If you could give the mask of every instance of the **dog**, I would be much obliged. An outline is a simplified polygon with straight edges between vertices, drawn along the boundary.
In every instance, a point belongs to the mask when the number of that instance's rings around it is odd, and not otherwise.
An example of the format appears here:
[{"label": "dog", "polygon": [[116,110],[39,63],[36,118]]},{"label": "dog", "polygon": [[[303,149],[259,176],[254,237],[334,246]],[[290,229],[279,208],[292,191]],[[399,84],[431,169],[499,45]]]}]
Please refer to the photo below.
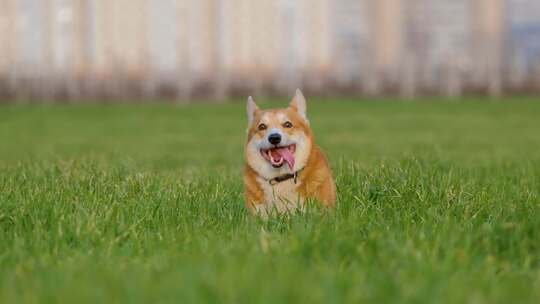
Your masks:
[{"label": "dog", "polygon": [[261,110],[256,104],[251,96],[247,99],[247,116],[248,120],[247,139],[244,152],[245,164],[243,175],[245,194],[246,207],[254,214],[265,216],[275,213],[282,214],[305,209],[305,201],[311,199],[319,202],[326,207],[334,207],[336,199],[336,188],[326,156],[319,147],[315,145],[312,132],[306,113],[306,101],[301,91],[297,89],[295,95],[287,108],[279,109]]}]

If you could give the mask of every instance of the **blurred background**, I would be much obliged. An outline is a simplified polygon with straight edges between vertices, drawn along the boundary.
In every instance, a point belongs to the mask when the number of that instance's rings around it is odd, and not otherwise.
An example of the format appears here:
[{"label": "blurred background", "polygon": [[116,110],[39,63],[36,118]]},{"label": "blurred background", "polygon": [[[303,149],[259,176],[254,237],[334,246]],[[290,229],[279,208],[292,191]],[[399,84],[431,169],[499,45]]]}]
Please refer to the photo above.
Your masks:
[{"label": "blurred background", "polygon": [[200,98],[219,100],[242,95],[288,95],[298,86],[311,95],[390,95],[410,98],[419,95],[459,96],[465,94],[498,96],[504,94],[528,94],[540,92],[540,0],[205,0],[0,0],[0,98],[5,102],[28,100],[43,102],[58,100],[129,100],[163,98],[182,102]]}]

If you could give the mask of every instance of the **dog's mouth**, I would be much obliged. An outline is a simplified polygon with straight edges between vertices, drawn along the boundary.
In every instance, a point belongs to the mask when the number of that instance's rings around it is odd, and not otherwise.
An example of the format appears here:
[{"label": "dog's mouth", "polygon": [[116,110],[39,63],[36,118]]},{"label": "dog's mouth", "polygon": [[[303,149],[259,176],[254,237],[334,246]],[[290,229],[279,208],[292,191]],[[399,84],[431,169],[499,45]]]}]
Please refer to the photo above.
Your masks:
[{"label": "dog's mouth", "polygon": [[294,157],[294,153],[296,149],[296,144],[286,146],[276,147],[268,149],[261,149],[260,151],[263,157],[275,168],[280,168],[286,162],[291,170],[293,169],[295,161]]}]

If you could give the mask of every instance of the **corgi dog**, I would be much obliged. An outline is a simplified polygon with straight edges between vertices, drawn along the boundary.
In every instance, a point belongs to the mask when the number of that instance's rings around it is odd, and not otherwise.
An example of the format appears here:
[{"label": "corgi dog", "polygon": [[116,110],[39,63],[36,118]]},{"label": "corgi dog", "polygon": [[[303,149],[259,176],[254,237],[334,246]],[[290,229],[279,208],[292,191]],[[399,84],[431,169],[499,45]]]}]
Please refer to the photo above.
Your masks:
[{"label": "corgi dog", "polygon": [[304,209],[306,199],[313,199],[328,207],[334,206],[336,199],[336,188],[327,159],[321,149],[315,145],[312,132],[306,114],[306,101],[301,91],[297,89],[294,97],[287,108],[279,109],[261,110],[250,96],[247,101],[247,115],[248,121],[247,140],[244,151],[245,165],[243,176],[245,191],[246,207],[254,214],[265,216],[276,213],[281,214]]}]

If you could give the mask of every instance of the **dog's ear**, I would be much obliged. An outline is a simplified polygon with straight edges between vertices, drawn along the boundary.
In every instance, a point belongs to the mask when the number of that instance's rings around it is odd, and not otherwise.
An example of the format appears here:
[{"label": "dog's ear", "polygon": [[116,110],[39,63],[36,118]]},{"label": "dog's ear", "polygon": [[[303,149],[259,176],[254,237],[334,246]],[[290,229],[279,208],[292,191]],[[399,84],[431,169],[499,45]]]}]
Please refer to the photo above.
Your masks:
[{"label": "dog's ear", "polygon": [[251,125],[255,116],[257,115],[260,110],[258,106],[256,104],[251,96],[249,96],[247,102],[247,108],[246,106],[247,112],[248,124],[250,124]]},{"label": "dog's ear", "polygon": [[289,107],[295,111],[307,122],[309,122],[307,118],[306,109],[306,101],[304,96],[300,90],[301,89],[297,89],[295,93],[295,95],[290,103]]}]

